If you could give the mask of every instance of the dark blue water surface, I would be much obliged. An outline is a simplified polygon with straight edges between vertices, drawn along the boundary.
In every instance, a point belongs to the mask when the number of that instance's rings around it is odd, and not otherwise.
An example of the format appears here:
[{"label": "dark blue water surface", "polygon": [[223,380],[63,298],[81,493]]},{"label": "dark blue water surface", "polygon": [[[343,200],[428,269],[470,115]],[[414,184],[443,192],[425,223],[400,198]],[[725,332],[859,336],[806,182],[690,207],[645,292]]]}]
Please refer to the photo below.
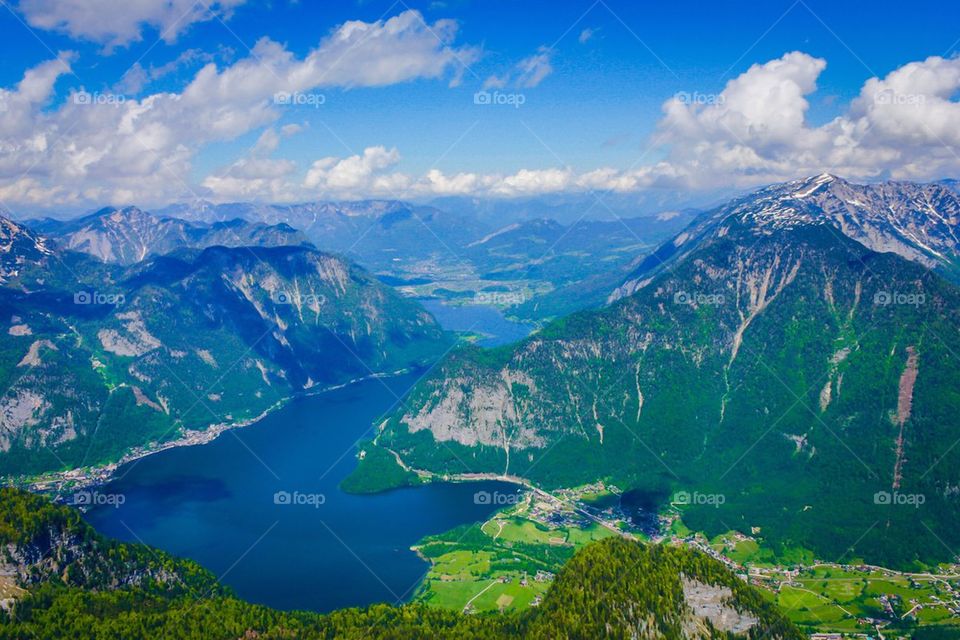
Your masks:
[{"label": "dark blue water surface", "polygon": [[479,346],[492,347],[507,344],[520,340],[530,334],[534,326],[527,323],[515,322],[507,319],[499,309],[490,305],[448,304],[436,299],[420,299],[419,301],[436,319],[439,324],[446,330],[460,332],[476,332],[484,336],[476,342]]},{"label": "dark blue water surface", "polygon": [[[409,547],[426,535],[441,533],[461,524],[486,520],[496,507],[475,502],[474,495],[481,491],[515,492],[514,486],[496,482],[428,485],[365,496],[347,495],[337,485],[356,466],[356,440],[369,436],[373,420],[390,409],[415,381],[415,374],[388,379],[366,381],[320,395],[297,399],[254,425],[225,433],[209,445],[174,448],[121,467],[115,480],[98,491],[123,494],[125,501],[120,507],[100,506],[85,515],[101,533],[128,541],[149,543],[176,555],[194,559],[218,575],[244,599],[282,609],[309,609],[317,611],[409,599],[428,567]],[[286,492],[296,504],[276,504],[275,493]]]}]

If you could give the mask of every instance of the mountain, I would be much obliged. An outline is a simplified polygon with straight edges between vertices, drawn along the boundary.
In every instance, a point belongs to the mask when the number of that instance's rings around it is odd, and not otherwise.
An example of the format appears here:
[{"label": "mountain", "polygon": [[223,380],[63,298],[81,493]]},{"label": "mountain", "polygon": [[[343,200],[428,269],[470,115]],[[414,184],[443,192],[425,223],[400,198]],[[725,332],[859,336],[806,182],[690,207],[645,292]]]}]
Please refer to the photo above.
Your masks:
[{"label": "mountain", "polygon": [[952,179],[942,179],[936,183],[956,193],[960,193],[960,180]]},{"label": "mountain", "polygon": [[[141,545],[124,544],[101,536],[83,520],[78,510],[51,503],[47,498],[10,488],[0,488],[0,537],[4,550],[0,564],[3,570],[0,580],[7,598],[11,588],[23,593],[52,584],[91,591],[135,589],[142,592],[174,597],[197,591],[208,592],[212,595],[224,595],[228,593],[212,575],[193,562],[176,558],[161,551]],[[3,620],[0,629],[10,622]]]},{"label": "mountain", "polygon": [[202,202],[173,205],[161,210],[160,214],[206,223],[236,218],[272,225],[285,224],[300,230],[309,240],[321,249],[345,254],[373,271],[390,270],[397,262],[410,263],[438,257],[455,262],[459,259],[455,249],[488,231],[471,217],[405,202],[384,200],[369,200],[353,202],[317,202],[288,205],[270,205],[254,203],[231,203],[216,205]]},{"label": "mountain", "polygon": [[24,267],[30,265],[38,265],[53,253],[44,238],[35,234],[27,228],[7,218],[0,217],[0,285],[18,276]]},{"label": "mountain", "polygon": [[377,444],[396,453],[408,467],[442,473],[484,473],[517,475],[548,488],[578,486],[601,478],[639,492],[663,508],[675,492],[708,498],[683,505],[683,522],[713,535],[733,529],[756,536],[780,553],[803,548],[827,560],[861,557],[882,565],[911,566],[951,559],[945,547],[960,543],[954,523],[960,514],[960,453],[954,445],[960,435],[960,396],[954,383],[960,373],[960,289],[926,266],[950,267],[955,199],[939,186],[897,184],[863,187],[820,176],[766,189],[709,212],[655,252],[604,309],[563,317],[517,345],[491,350],[464,348],[451,353],[412,391],[404,407],[381,424]]},{"label": "mountain", "polygon": [[748,196],[736,199],[705,216],[644,261],[611,299],[628,294],[644,285],[644,278],[664,265],[668,260],[681,258],[707,237],[721,232],[725,221],[731,216],[751,220],[757,233],[772,233],[779,229],[816,224],[823,224],[877,252],[891,252],[930,268],[940,269],[957,281],[960,249],[960,196],[949,181],[927,184],[893,182],[865,185],[854,184],[827,173],[811,178],[768,187]]},{"label": "mountain", "polygon": [[256,638],[465,638],[469,639],[554,638],[769,638],[773,640],[798,640],[804,637],[756,588],[749,586],[714,559],[683,549],[643,545],[622,539],[608,539],[581,550],[562,570],[539,607],[522,615],[469,615],[417,604],[399,606],[379,605],[324,614],[277,611],[240,601],[204,569],[144,545],[119,543],[100,536],[71,509],[10,489],[0,489],[0,540],[4,548],[2,583],[9,613],[0,614],[0,637],[30,639],[123,637],[127,639]]},{"label": "mountain", "polygon": [[67,221],[44,220],[35,227],[66,249],[86,253],[106,262],[127,265],[142,261],[150,256],[160,255],[182,248],[204,248],[210,246],[273,246],[306,244],[306,238],[287,224],[267,225],[263,223],[250,223],[240,219],[220,221],[207,225],[193,224],[180,219],[154,216],[135,207],[106,208],[87,216]]},{"label": "mountain", "polygon": [[381,276],[385,282],[402,288],[406,295],[438,298],[456,301],[494,299],[511,314],[525,319],[539,320],[602,304],[610,290],[622,282],[637,259],[688,224],[694,214],[676,211],[653,216],[606,220],[586,219],[587,205],[576,221],[565,224],[546,218],[526,219],[505,214],[484,219],[468,206],[465,210],[452,199],[450,209],[392,201],[373,200],[355,202],[320,202],[291,205],[266,205],[254,203],[210,204],[203,201],[174,205],[159,213],[207,223],[232,217],[269,224],[289,224],[303,231],[308,239],[322,249],[342,253]]},{"label": "mountain", "polygon": [[[0,288],[0,328],[5,334],[0,351],[0,475],[28,474],[115,461],[130,450],[201,432],[209,427],[250,420],[291,395],[317,387],[425,364],[447,347],[448,340],[431,316],[415,303],[403,299],[364,270],[342,259],[305,246],[185,249],[126,267],[108,264],[83,254],[59,250],[47,257],[52,266],[66,265],[56,273],[42,266]],[[21,240],[32,255],[34,243]]]}]

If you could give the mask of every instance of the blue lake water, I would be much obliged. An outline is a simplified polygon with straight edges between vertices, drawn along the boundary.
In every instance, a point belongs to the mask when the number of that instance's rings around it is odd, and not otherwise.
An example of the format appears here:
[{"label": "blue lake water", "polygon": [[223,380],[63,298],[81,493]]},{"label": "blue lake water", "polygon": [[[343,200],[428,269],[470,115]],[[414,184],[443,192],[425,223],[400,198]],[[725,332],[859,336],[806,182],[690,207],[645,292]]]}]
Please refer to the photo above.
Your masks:
[{"label": "blue lake water", "polygon": [[[208,445],[174,448],[121,467],[115,480],[97,491],[122,494],[126,500],[119,507],[99,506],[86,514],[86,519],[102,533],[127,541],[146,543],[203,564],[246,600],[278,608],[323,611],[378,602],[396,603],[410,598],[429,566],[408,548],[424,536],[488,518],[496,508],[473,499],[478,491],[516,492],[516,486],[497,482],[428,485],[365,496],[347,495],[337,487],[356,465],[355,442],[370,435],[374,419],[391,409],[417,379],[412,375],[368,381],[324,394],[297,399],[256,424],[225,433]],[[277,504],[276,493],[291,496],[288,504]]]},{"label": "blue lake water", "polygon": [[529,335],[533,328],[531,324],[516,322],[507,319],[499,309],[490,305],[447,304],[437,299],[419,299],[420,303],[432,314],[443,328],[451,331],[464,332],[472,331],[484,335],[477,343],[479,346],[491,347],[515,342]]}]

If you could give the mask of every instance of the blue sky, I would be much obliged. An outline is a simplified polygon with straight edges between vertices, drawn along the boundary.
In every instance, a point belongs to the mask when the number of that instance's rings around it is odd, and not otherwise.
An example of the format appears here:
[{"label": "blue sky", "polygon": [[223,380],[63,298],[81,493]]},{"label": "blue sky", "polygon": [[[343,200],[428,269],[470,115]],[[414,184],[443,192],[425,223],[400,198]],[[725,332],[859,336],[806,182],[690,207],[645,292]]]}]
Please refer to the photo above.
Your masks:
[{"label": "blue sky", "polygon": [[[0,166],[0,201],[11,208],[81,208],[125,199],[152,204],[191,197],[267,200],[467,194],[503,197],[596,188],[626,191],[672,186],[694,190],[764,182],[827,169],[859,179],[929,179],[956,174],[957,95],[960,5],[941,2],[721,2],[525,2],[502,0],[454,0],[425,3],[227,0],[210,4],[216,18],[186,0],[127,5],[106,0],[7,0],[0,10],[0,85],[5,91],[9,130],[0,129],[11,155]],[[20,107],[18,87],[26,72],[59,57],[61,69],[46,69],[39,97]],[[206,64],[220,78],[218,95],[194,96],[189,108],[173,97],[186,92]],[[240,78],[227,79],[231,66],[270,66],[262,97]],[[353,21],[365,24],[371,35],[339,49],[330,43]],[[322,105],[277,105],[274,95],[287,84]],[[297,64],[324,48],[318,63],[338,68],[329,73]],[[78,111],[75,95],[82,89],[103,102]],[[475,104],[475,93],[485,90],[510,104]],[[688,102],[668,116],[664,104],[677,96]],[[740,77],[744,86],[725,95],[726,84]],[[865,100],[863,92],[872,78],[879,83]],[[443,178],[423,179],[433,169]]]}]

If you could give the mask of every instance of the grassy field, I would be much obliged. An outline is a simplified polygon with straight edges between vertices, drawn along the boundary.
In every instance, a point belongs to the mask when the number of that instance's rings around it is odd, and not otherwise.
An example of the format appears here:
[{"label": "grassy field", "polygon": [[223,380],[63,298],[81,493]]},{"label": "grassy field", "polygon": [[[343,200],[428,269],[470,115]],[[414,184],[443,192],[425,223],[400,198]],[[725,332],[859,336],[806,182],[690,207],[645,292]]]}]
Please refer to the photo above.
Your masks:
[{"label": "grassy field", "polygon": [[[863,621],[871,619],[888,621],[895,628],[908,628],[917,624],[936,624],[960,621],[945,604],[955,602],[956,598],[947,587],[948,583],[943,579],[918,576],[893,575],[878,571],[843,570],[835,567],[816,567],[803,571],[787,583],[782,584],[775,596],[775,602],[780,605],[794,622],[819,631],[867,631],[873,626]],[[955,590],[960,584],[956,580],[951,580],[951,585]]]},{"label": "grassy field", "polygon": [[[706,541],[712,549],[739,564],[760,572],[751,576],[751,582],[763,588],[761,592],[784,611],[790,619],[809,632],[875,633],[874,621],[879,621],[885,631],[909,637],[916,625],[956,625],[960,630],[960,619],[948,608],[958,606],[960,579],[918,574],[901,574],[859,566],[814,565],[811,552],[798,548],[787,551],[790,562],[777,558],[762,540],[729,532]],[[539,572],[556,573],[577,548],[615,533],[597,524],[578,526],[546,525],[544,505],[529,495],[522,503],[504,509],[484,523],[424,540],[419,549],[433,564],[416,598],[438,607],[479,612],[523,610],[535,605],[550,586],[550,576]],[[671,525],[672,534],[683,536],[692,534],[678,518]],[[942,567],[945,573],[955,573],[956,567]]]},{"label": "grassy field", "polygon": [[593,541],[616,534],[594,523],[584,527],[549,526],[531,519],[531,503],[526,501],[501,511],[480,525],[453,533],[425,539],[418,548],[430,561],[432,566],[418,592],[417,599],[435,606],[459,610],[469,609],[476,612],[522,610],[532,607],[546,591],[553,580],[548,574],[556,573],[576,549]]},{"label": "grassy field", "polygon": [[[811,551],[797,547],[783,550],[778,554],[766,547],[756,540],[739,535],[732,531],[717,536],[710,540],[710,546],[727,557],[741,565],[749,564],[755,566],[771,567],[795,565],[808,565],[814,562],[814,555]],[[674,524],[689,532],[683,524],[678,521]]]},{"label": "grassy field", "polygon": [[[782,608],[791,620],[811,632],[875,632],[874,621],[879,621],[882,628],[909,636],[909,630],[917,625],[960,623],[960,618],[951,611],[960,597],[960,579],[920,574],[902,574],[855,565],[816,565],[810,552],[797,547],[777,555],[761,540],[729,532],[709,539],[709,547],[742,566],[761,571],[751,579],[764,589],[770,599]],[[690,532],[679,519],[673,523],[672,532],[680,536],[690,536]],[[948,574],[956,574],[956,567],[944,566],[939,569]],[[792,567],[804,567],[797,574],[788,573]]]}]

